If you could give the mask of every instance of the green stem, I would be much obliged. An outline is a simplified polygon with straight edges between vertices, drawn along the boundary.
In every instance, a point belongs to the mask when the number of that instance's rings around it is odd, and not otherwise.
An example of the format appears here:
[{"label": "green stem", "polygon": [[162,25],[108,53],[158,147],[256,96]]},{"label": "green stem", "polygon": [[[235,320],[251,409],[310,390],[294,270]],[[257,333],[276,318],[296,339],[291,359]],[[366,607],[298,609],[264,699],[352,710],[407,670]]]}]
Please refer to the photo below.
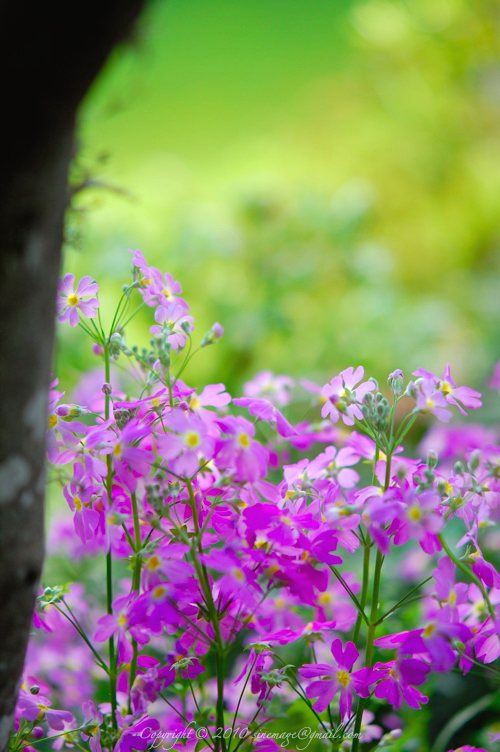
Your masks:
[{"label": "green stem", "polygon": [[[373,580],[370,617],[367,636],[367,640],[365,652],[365,666],[371,668],[373,663],[374,642],[377,626],[377,616],[378,612],[381,575],[384,557],[378,548],[377,553]],[[367,705],[369,699],[362,698],[359,701],[356,713],[356,718],[354,728],[354,737],[351,752],[358,752],[359,746],[359,736],[361,729],[363,712]],[[391,476],[391,467],[392,455],[388,453],[386,461],[386,468],[384,489],[385,491],[389,488]]]},{"label": "green stem", "polygon": [[[135,493],[131,493],[131,497],[134,528],[135,545],[133,549],[135,553],[135,558],[132,585],[132,591],[139,592],[140,586],[142,562],[142,558],[140,552],[142,543],[141,539],[140,524],[138,511],[137,498]],[[138,646],[136,640],[132,639],[133,654],[130,667],[128,701],[128,709],[130,714],[132,712],[131,703],[131,695],[134,682],[136,677],[137,669]]]},{"label": "green stem", "polygon": [[[377,621],[375,626],[377,626],[383,622],[387,618],[398,609],[409,602],[411,602],[416,599],[407,600],[411,595],[432,579],[432,577],[429,577],[417,585],[413,588],[388,611],[381,616]],[[418,596],[418,599],[422,597],[423,596]]]},{"label": "green stem", "polygon": [[[115,730],[118,728],[116,715],[117,708],[116,685],[116,659],[114,641],[113,635],[108,639],[109,663],[109,678],[110,700],[112,712],[112,723]],[[112,604],[113,598],[112,563],[111,549],[106,553],[106,581],[107,611],[108,615],[113,615],[113,608]],[[107,466],[106,487],[109,506],[111,503],[112,479],[113,475],[112,462],[111,456],[107,454],[106,461]],[[107,341],[104,346],[105,378],[106,383],[110,384],[110,367],[109,344]],[[110,396],[105,393],[105,419],[108,420],[110,415]]]},{"label": "green stem", "polygon": [[[217,685],[216,718],[217,728],[225,729],[224,722],[224,683],[226,668],[226,649],[221,634],[218,613],[214,603],[206,569],[199,560],[196,551],[196,546],[192,545],[191,553],[200,584],[204,592],[206,604],[213,626],[215,637],[215,658]],[[202,552],[201,540],[196,503],[193,486],[190,479],[184,479],[189,493],[189,500],[192,512],[197,547],[200,553]],[[226,741],[223,736],[216,739],[216,751],[226,752]]]},{"label": "green stem", "polygon": [[70,622],[87,645],[93,654],[99,666],[108,674],[108,668],[94,647],[91,643],[83,629],[76,618],[72,613],[68,605],[63,598],[63,602],[70,613],[71,617],[55,604],[56,609]]},{"label": "green stem", "polygon": [[[363,570],[362,589],[360,605],[361,609],[364,611],[367,601],[369,580],[370,562],[370,557],[371,549],[369,545],[365,545],[363,559]],[[359,610],[357,617],[353,633],[352,641],[356,644],[359,636],[362,620],[361,612]]]},{"label": "green stem", "polygon": [[334,566],[330,565],[330,569],[342,585],[348,594],[358,610],[358,614],[368,626],[368,619],[360,603],[354,594],[351,589],[345,581],[342,576]]}]

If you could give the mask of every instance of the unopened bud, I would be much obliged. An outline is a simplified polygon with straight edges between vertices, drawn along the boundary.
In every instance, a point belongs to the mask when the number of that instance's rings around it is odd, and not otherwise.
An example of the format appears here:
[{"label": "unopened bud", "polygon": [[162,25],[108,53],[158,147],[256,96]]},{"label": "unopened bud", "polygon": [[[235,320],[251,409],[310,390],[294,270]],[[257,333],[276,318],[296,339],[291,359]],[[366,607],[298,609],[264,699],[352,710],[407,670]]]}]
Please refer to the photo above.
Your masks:
[{"label": "unopened bud", "polygon": [[399,369],[397,369],[389,375],[388,379],[388,383],[389,387],[395,396],[399,396],[403,390],[404,380],[404,373]]},{"label": "unopened bud", "polygon": [[212,326],[210,330],[206,332],[200,344],[201,347],[207,346],[214,343],[218,339],[222,337],[224,333],[223,327],[216,321]]},{"label": "unopened bud", "polygon": [[469,470],[473,473],[476,471],[480,464],[481,454],[480,450],[476,449],[471,454],[468,461],[468,466]]},{"label": "unopened bud", "polygon": [[31,694],[35,695],[39,694],[40,688],[38,685],[32,685],[29,690]]},{"label": "unopened bud", "polygon": [[437,466],[439,458],[437,452],[434,450],[430,449],[428,452],[427,457],[427,463],[428,467],[430,470],[434,470]]},{"label": "unopened bud", "polygon": [[102,392],[106,395],[108,396],[112,394],[112,386],[108,383],[107,382],[103,384],[102,388]]}]

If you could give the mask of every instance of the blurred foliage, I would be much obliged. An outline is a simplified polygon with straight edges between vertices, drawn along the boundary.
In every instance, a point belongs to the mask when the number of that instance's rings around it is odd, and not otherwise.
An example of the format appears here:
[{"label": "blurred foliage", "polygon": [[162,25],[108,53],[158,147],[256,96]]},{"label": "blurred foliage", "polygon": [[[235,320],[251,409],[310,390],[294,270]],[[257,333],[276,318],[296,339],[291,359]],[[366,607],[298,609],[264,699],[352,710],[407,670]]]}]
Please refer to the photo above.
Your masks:
[{"label": "blurred foliage", "polygon": [[[379,378],[397,366],[409,371],[418,365],[438,370],[450,360],[459,376],[480,384],[498,356],[499,272],[500,113],[499,6],[488,0],[371,0],[357,1],[252,0],[158,0],[150,6],[134,46],[116,52],[81,113],[81,151],[76,180],[91,176],[85,191],[76,194],[68,231],[67,267],[119,289],[129,265],[126,247],[141,248],[151,263],[171,272],[182,282],[201,334],[217,319],[227,328],[223,343],[187,375],[194,380],[224,380],[232,390],[261,368],[324,379],[349,364],[363,363]],[[62,363],[62,370],[72,382],[72,363]],[[87,358],[83,352],[72,352],[73,365]]]}]

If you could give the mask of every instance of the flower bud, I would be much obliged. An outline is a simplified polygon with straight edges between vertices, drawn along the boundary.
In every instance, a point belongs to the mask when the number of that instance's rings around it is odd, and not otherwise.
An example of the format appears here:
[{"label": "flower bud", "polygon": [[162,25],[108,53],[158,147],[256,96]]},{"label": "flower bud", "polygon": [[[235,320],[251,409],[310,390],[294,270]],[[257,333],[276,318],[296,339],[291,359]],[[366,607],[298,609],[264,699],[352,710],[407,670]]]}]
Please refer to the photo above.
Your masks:
[{"label": "flower bud", "polygon": [[388,385],[392,392],[395,396],[399,396],[403,390],[404,380],[404,373],[399,369],[397,369],[389,375],[388,380]]},{"label": "flower bud", "polygon": [[108,396],[112,394],[112,386],[108,383],[107,382],[103,384],[102,388],[102,392],[106,395]]},{"label": "flower bud", "polygon": [[427,454],[427,463],[428,467],[430,470],[434,470],[437,466],[439,458],[437,452],[434,450],[430,449]]},{"label": "flower bud", "polygon": [[214,343],[218,339],[222,337],[224,333],[223,327],[216,321],[212,326],[210,330],[206,332],[200,344],[200,348]]},{"label": "flower bud", "polygon": [[407,396],[416,399],[417,394],[418,392],[418,388],[416,382],[409,382],[403,395],[403,396]]},{"label": "flower bud", "polygon": [[471,454],[468,461],[468,467],[471,473],[474,473],[478,468],[480,463],[481,455],[480,450],[476,449]]},{"label": "flower bud", "polygon": [[31,694],[35,695],[39,694],[40,688],[38,685],[32,685],[29,690]]}]

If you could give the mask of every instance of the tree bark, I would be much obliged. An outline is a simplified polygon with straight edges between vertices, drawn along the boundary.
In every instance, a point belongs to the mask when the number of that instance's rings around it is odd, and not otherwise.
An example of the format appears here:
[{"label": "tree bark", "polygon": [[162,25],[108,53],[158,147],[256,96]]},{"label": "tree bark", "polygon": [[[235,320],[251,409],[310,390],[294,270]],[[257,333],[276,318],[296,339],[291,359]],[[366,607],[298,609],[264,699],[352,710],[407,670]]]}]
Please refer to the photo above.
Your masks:
[{"label": "tree bark", "polygon": [[74,148],[75,124],[78,106],[114,45],[129,34],[144,0],[91,0],[84,4],[66,5],[6,0],[0,4],[0,58],[2,65],[3,154],[0,184],[0,678],[0,752],[6,748],[11,731],[19,681],[22,672],[34,604],[43,563],[44,539],[43,531],[45,439],[47,420],[47,398],[54,339],[55,298],[60,265],[64,215],[68,201],[68,171]]}]

